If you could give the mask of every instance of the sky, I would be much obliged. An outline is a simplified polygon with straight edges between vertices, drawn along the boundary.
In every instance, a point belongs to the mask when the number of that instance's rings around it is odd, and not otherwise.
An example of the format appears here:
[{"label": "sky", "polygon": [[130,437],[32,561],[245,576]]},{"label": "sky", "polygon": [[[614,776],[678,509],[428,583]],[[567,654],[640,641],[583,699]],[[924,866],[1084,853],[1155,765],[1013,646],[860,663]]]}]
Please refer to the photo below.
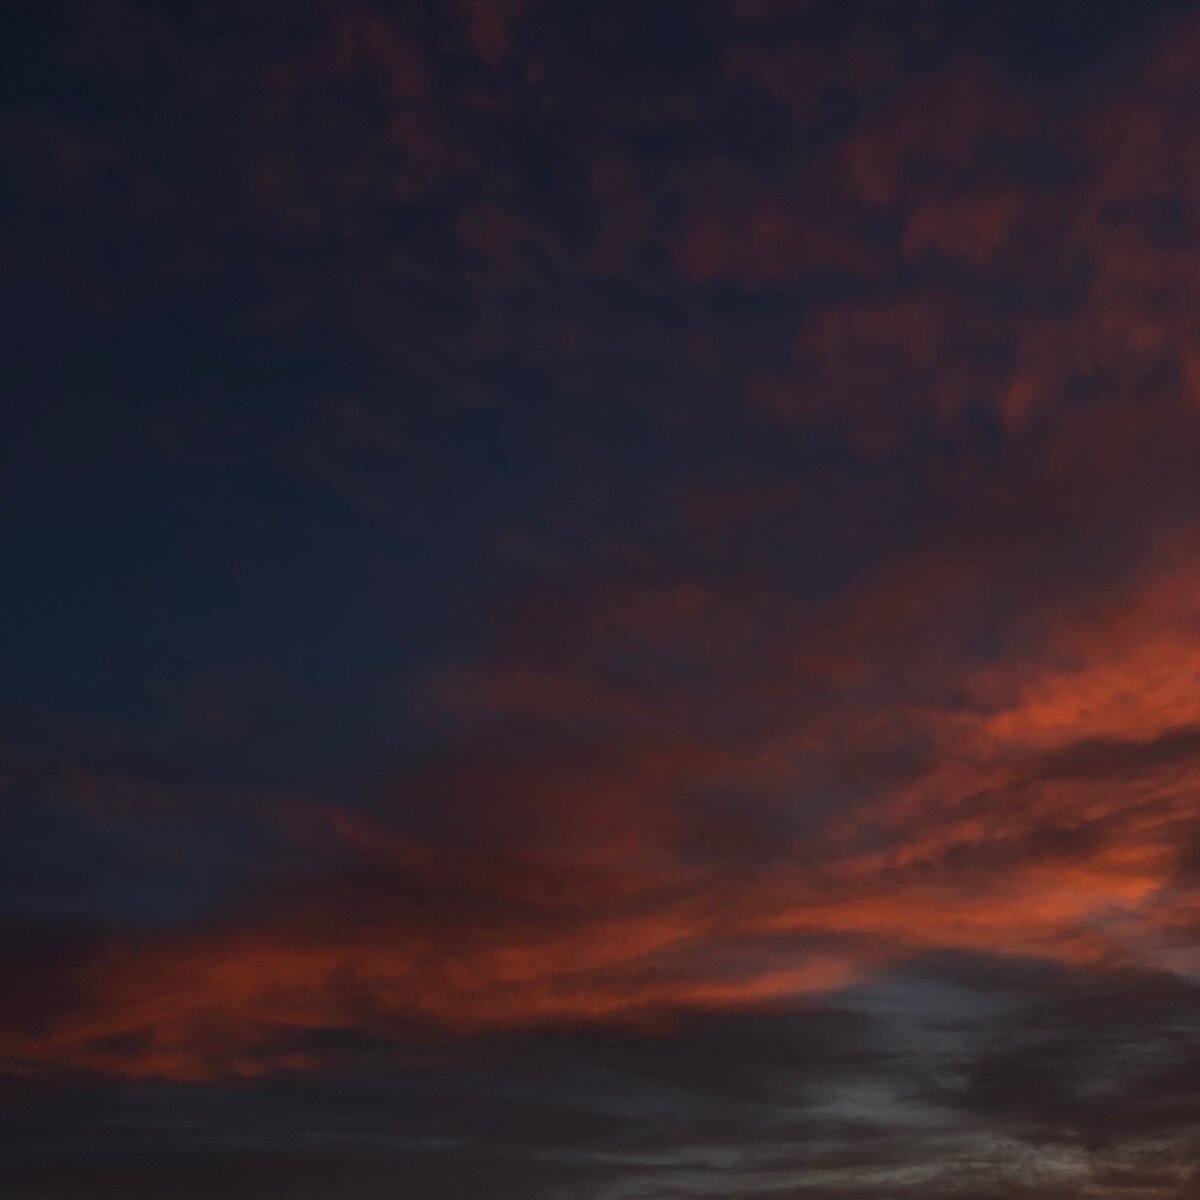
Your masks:
[{"label": "sky", "polygon": [[1087,0],[204,0],[9,0],[0,118],[6,185],[0,324],[0,1200],[1186,1200],[1200,1192],[1200,15],[1194,3]]}]

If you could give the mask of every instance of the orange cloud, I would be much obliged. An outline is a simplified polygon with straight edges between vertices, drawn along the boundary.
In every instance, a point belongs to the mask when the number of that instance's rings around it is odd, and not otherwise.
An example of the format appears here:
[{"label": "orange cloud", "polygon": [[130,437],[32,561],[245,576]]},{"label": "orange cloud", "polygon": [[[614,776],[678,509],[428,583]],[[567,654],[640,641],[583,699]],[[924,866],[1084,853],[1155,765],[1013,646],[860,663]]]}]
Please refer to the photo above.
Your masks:
[{"label": "orange cloud", "polygon": [[[578,169],[605,206],[633,209],[575,252],[585,271],[612,277],[640,243],[663,195],[687,196],[659,251],[686,284],[730,283],[751,291],[838,275],[842,292],[788,308],[782,362],[755,362],[730,405],[737,434],[780,433],[775,477],[673,491],[644,520],[649,532],[611,573],[560,570],[552,554],[537,563],[540,582],[498,614],[477,665],[438,672],[423,696],[453,728],[440,757],[400,774],[389,797],[354,812],[270,798],[281,841],[330,850],[330,861],[245,890],[218,916],[151,933],[108,935],[63,968],[61,995],[0,1025],[0,1058],[11,1071],[81,1069],[137,1077],[204,1079],[319,1066],[305,1035],[351,1028],[387,1041],[605,1023],[663,1024],[699,1011],[786,1003],[846,988],[932,950],[1030,957],[1101,970],[1133,964],[1183,969],[1200,899],[1184,858],[1200,829],[1200,603],[1194,514],[1173,503],[1199,452],[1196,257],[1158,193],[1196,216],[1192,83],[1175,48],[1162,48],[1132,94],[1058,115],[1048,134],[1032,101],[973,65],[928,73],[892,104],[868,91],[889,75],[867,55],[855,70],[867,98],[851,135],[769,189],[714,152],[672,180],[652,179],[603,147]],[[446,185],[464,163],[419,45],[363,5],[334,20],[332,75],[374,80],[388,107],[371,193],[381,207]],[[448,223],[464,250],[483,255],[496,288],[527,284],[532,251],[559,268],[573,260],[549,231],[496,201],[469,196]],[[870,553],[819,538],[825,496],[792,481],[790,453],[812,431],[841,437],[854,453],[841,537],[862,539]],[[723,66],[802,111],[826,79],[816,63],[739,50]],[[1001,150],[1018,157],[1052,134],[1079,178],[1060,185],[991,175]],[[468,5],[466,39],[493,67],[507,59],[518,6]],[[256,173],[257,198],[275,212],[302,186],[284,153]],[[287,230],[310,235],[336,216],[340,193],[332,186],[287,212]],[[116,804],[85,791],[80,808],[119,825],[149,793]],[[408,803],[429,814],[425,836],[398,833]],[[287,109],[297,81],[281,77],[272,103]],[[1107,544],[1084,546],[1072,572],[1062,564],[1098,528]],[[883,212],[891,231],[864,231],[864,216]],[[697,356],[718,370],[721,355],[702,344]]]}]

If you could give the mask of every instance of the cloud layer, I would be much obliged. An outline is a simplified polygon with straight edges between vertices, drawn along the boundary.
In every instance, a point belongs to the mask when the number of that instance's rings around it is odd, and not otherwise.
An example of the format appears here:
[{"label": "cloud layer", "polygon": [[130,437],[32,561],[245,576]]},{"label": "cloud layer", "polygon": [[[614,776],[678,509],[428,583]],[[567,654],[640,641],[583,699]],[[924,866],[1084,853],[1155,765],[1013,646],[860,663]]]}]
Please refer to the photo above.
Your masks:
[{"label": "cloud layer", "polygon": [[1175,1200],[1196,1187],[1200,867],[1200,457],[1196,21],[1185,5],[702,3],[213,4],[193,15],[104,0],[58,21],[18,4],[27,51],[0,127],[21,186],[4,252],[14,383],[4,536],[15,578],[2,762],[1,955],[16,981],[0,999],[7,1197],[509,1196],[660,1200],[730,1197]]}]

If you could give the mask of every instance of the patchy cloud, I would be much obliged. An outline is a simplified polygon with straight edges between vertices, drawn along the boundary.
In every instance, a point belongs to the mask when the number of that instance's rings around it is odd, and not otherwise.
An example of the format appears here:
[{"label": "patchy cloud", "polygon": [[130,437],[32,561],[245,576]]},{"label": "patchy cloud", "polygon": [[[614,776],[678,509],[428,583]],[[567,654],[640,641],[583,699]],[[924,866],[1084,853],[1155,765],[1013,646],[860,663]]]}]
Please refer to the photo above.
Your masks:
[{"label": "patchy cloud", "polygon": [[0,747],[0,956],[16,981],[0,999],[6,1197],[419,1196],[1020,1200],[1184,1198],[1196,1188],[1200,660],[1197,358],[1196,21],[1187,5],[847,4],[217,3],[191,14],[104,0],[55,19],[26,3],[0,133],[18,185],[3,253],[11,390],[2,529],[12,578]]}]

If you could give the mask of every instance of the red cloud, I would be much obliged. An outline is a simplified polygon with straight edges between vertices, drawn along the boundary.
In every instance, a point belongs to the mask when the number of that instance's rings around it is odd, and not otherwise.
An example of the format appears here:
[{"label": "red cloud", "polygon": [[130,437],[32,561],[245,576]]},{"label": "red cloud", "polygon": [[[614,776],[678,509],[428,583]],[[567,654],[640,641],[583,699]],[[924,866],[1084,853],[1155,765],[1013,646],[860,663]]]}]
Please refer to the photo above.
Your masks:
[{"label": "red cloud", "polygon": [[[150,934],[111,935],[62,967],[60,997],[16,1007],[0,1030],[0,1055],[12,1070],[84,1069],[140,1077],[200,1079],[316,1066],[302,1035],[349,1028],[390,1040],[602,1023],[665,1024],[701,1010],[781,1004],[843,988],[929,951],[966,950],[1108,969],[1135,964],[1179,970],[1200,902],[1187,856],[1200,828],[1200,633],[1195,514],[1182,502],[1197,456],[1197,247],[1184,229],[1198,214],[1191,79],[1176,47],[1161,48],[1134,91],[1057,115],[1050,130],[1028,95],[972,65],[931,71],[892,96],[887,72],[861,71],[862,110],[849,137],[802,162],[785,159],[773,184],[748,178],[730,155],[707,150],[679,170],[641,171],[601,144],[572,164],[613,221],[579,246],[463,182],[471,124],[441,96],[419,43],[363,5],[334,17],[331,60],[280,75],[271,103],[287,111],[301,79],[367,80],[386,103],[384,128],[362,168],[372,215],[459,183],[451,229],[458,249],[482,254],[497,293],[538,279],[537,258],[612,282],[672,197],[681,215],[658,247],[675,281],[796,289],[784,322],[785,361],[753,362],[717,417],[679,422],[680,459],[705,440],[764,439],[764,478],[657,490],[617,567],[569,572],[547,553],[525,595],[497,614],[476,665],[438,673],[427,694],[451,727],[443,757],[401,776],[370,816],[280,804],[280,838],[307,841],[324,821],[334,866],[312,867],[238,898],[219,917]],[[257,198],[299,236],[325,229],[357,178],[329,180],[297,206],[295,165],[284,152],[254,175]],[[730,55],[722,68],[803,110],[816,84],[767,52]],[[847,483],[834,499],[790,477],[810,435],[834,439]],[[508,56],[511,22],[497,9],[468,4],[468,44],[492,65]],[[1042,149],[1039,137],[1059,147],[1072,170],[1052,185],[994,164]],[[431,813],[425,837],[397,833],[407,805]],[[661,346],[639,328],[627,335],[651,361]],[[718,372],[721,348],[702,344],[696,358]],[[821,528],[826,508],[842,519],[833,537]]]}]

